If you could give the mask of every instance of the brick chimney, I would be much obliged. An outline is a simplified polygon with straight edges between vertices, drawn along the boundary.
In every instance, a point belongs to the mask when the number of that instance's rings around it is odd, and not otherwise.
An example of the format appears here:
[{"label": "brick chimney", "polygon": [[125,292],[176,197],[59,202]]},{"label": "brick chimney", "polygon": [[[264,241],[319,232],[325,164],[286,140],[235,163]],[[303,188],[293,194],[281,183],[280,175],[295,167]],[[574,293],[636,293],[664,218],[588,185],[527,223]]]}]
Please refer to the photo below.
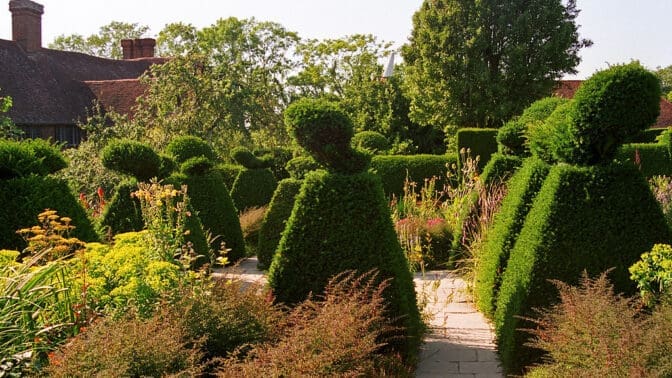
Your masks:
[{"label": "brick chimney", "polygon": [[145,58],[149,58],[154,57],[155,53],[154,51],[156,44],[155,39],[149,38],[144,38],[140,39],[127,39],[121,40],[122,52],[124,60],[132,59]]},{"label": "brick chimney", "polygon": [[41,21],[41,17],[44,12],[42,5],[29,0],[11,0],[9,3],[9,9],[12,14],[12,39],[27,52],[32,52],[41,49],[42,38]]}]

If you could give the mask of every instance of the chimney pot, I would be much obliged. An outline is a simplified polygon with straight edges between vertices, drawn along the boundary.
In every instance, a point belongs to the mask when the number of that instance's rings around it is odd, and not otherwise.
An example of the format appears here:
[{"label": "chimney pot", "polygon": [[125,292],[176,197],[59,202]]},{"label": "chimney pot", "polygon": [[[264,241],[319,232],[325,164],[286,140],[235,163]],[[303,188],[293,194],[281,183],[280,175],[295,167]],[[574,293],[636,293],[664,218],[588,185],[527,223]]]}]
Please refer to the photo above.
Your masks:
[{"label": "chimney pot", "polygon": [[42,38],[41,31],[41,17],[44,12],[44,8],[42,5],[29,0],[11,0],[9,3],[9,9],[12,14],[12,32],[13,40],[23,48],[26,52],[38,51],[41,47]]},{"label": "chimney pot", "polygon": [[145,38],[139,40],[142,47],[141,53],[141,57],[154,57],[155,51],[156,42],[154,39],[150,38]]},{"label": "chimney pot", "polygon": [[133,59],[134,55],[133,40],[131,39],[122,39],[121,42],[123,58],[125,60],[129,59]]}]

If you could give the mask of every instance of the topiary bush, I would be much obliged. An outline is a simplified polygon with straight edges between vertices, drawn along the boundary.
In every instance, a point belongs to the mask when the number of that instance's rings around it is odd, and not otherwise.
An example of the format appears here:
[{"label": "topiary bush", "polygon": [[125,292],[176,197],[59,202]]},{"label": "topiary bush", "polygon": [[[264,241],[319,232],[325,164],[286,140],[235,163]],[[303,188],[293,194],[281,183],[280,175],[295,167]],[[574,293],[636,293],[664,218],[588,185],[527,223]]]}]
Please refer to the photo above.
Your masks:
[{"label": "topiary bush", "polygon": [[3,180],[27,176],[31,174],[45,175],[49,172],[42,163],[42,160],[35,153],[35,151],[26,144],[17,141],[0,139],[0,180]]},{"label": "topiary bush", "polygon": [[384,154],[391,147],[389,142],[385,136],[380,133],[373,131],[362,131],[355,134],[352,138],[351,144],[353,148],[361,149],[369,152],[373,154]]},{"label": "topiary bush", "polygon": [[293,208],[296,197],[301,187],[302,180],[290,178],[279,182],[275,192],[271,200],[259,233],[259,242],[257,251],[258,267],[264,270],[269,268],[285,227]]},{"label": "topiary bush", "polygon": [[292,149],[280,147],[268,148],[254,149],[253,154],[263,161],[265,161],[269,168],[272,172],[277,181],[290,177],[289,172],[285,169],[288,162],[292,160],[294,151]]},{"label": "topiary bush", "polygon": [[519,234],[533,201],[537,194],[550,168],[547,164],[536,158],[532,157],[525,160],[522,167],[514,174],[508,182],[508,194],[504,199],[491,225],[486,234],[485,239],[479,252],[475,270],[474,290],[477,307],[488,317],[493,318],[497,295],[501,281],[501,276],[507,265],[510,252]]},{"label": "topiary bush", "polygon": [[422,327],[411,274],[396,235],[380,180],[373,174],[365,171],[367,162],[350,148],[352,126],[347,116],[334,105],[321,100],[303,100],[290,105],[285,114],[286,123],[290,132],[299,144],[328,169],[311,172],[306,176],[270,267],[268,279],[277,301],[289,304],[301,302],[311,293],[320,296],[331,276],[353,269],[363,273],[377,268],[381,279],[392,278],[390,286],[384,293],[389,305],[389,315],[403,330],[403,335],[391,345],[407,359],[413,359],[421,340]]},{"label": "topiary bush", "polygon": [[668,151],[668,147],[664,144],[660,143],[635,143],[623,145],[619,148],[616,154],[616,160],[623,162],[627,162],[635,165],[645,177],[650,178],[654,176],[672,176],[672,159]]},{"label": "topiary bush", "polygon": [[116,187],[116,191],[109,203],[104,209],[100,223],[103,235],[114,235],[127,232],[135,231],[139,231],[144,228],[144,224],[140,202],[130,194],[138,190],[138,180],[131,178],[123,181]]},{"label": "topiary bush", "polygon": [[644,130],[627,142],[634,143],[656,143],[659,141],[659,137],[665,132],[666,132],[667,128],[651,128]]},{"label": "topiary bush", "polygon": [[302,180],[307,173],[322,168],[322,166],[318,163],[311,157],[305,156],[300,156],[289,160],[286,166],[286,169],[289,174],[291,178]]},{"label": "topiary bush", "polygon": [[229,190],[232,188],[235,181],[240,172],[245,168],[240,165],[232,164],[218,164],[214,168],[222,177],[226,185]]},{"label": "topiary bush", "polygon": [[550,164],[553,164],[560,161],[570,162],[575,160],[576,150],[575,142],[570,134],[570,130],[573,115],[575,111],[575,103],[572,101],[567,101],[557,106],[555,110],[548,116],[544,122],[527,129],[527,143],[531,154]]},{"label": "topiary bush", "polygon": [[178,166],[175,160],[170,156],[163,154],[159,154],[160,162],[159,172],[158,177],[159,179],[163,179],[170,176],[174,171],[178,169]]},{"label": "topiary bush", "polygon": [[582,167],[563,164],[552,167],[532,205],[512,250],[502,278],[495,314],[495,325],[501,361],[508,372],[517,373],[525,366],[539,361],[540,352],[525,346],[530,336],[522,329],[534,327],[524,319],[533,316],[535,308],[545,308],[558,301],[557,292],[548,279],[560,280],[569,284],[576,284],[585,269],[591,277],[613,267],[610,277],[617,291],[631,294],[635,292],[635,286],[629,278],[628,268],[656,243],[667,243],[672,237],[661,210],[644,179],[634,166],[617,164]]},{"label": "topiary bush", "polygon": [[259,158],[253,154],[250,150],[244,147],[235,147],[231,152],[231,158],[244,167],[248,169],[258,169],[269,168],[271,161]]},{"label": "topiary bush", "polygon": [[418,183],[422,183],[427,179],[434,177],[438,178],[436,183],[437,187],[455,184],[453,178],[457,177],[457,154],[449,154],[447,155],[396,155],[392,156],[385,155],[373,156],[371,163],[372,171],[381,179],[386,196],[389,197],[393,195],[399,198],[404,194],[404,184],[406,180]]},{"label": "topiary bush", "polygon": [[250,208],[264,206],[269,203],[277,186],[277,182],[269,169],[245,169],[240,172],[233,185],[230,193],[236,207],[241,211]]},{"label": "topiary bush", "polygon": [[180,172],[181,172],[187,175],[202,175],[208,173],[214,166],[213,162],[209,159],[203,156],[199,156],[188,159],[180,165]]},{"label": "topiary bush", "polygon": [[490,160],[484,168],[480,177],[481,182],[486,186],[507,181],[522,164],[523,160],[518,156],[502,154],[503,153],[496,153],[492,155]]},{"label": "topiary bush", "polygon": [[[465,158],[467,149],[469,152],[468,156],[474,159],[479,158],[478,169],[480,173],[489,160],[491,155],[498,151],[497,140],[498,129],[464,128],[457,130],[457,143],[458,151],[465,151]],[[458,171],[464,165],[463,156],[458,161]],[[460,157],[464,154],[460,153]]]},{"label": "topiary bush", "polygon": [[180,136],[173,139],[166,147],[166,153],[174,158],[177,163],[180,164],[193,157],[203,156],[212,161],[217,161],[217,155],[211,146],[207,142],[200,138],[193,136]]},{"label": "topiary bush", "polygon": [[109,143],[101,152],[101,157],[103,165],[107,168],[136,178],[140,181],[146,181],[159,175],[161,164],[161,160],[156,152],[149,146],[140,142],[129,140],[116,140]]},{"label": "topiary bush", "polygon": [[44,139],[36,138],[38,139],[26,139],[20,142],[34,152],[36,158],[37,158],[41,161],[46,174],[53,174],[67,167],[67,163],[61,152],[59,147]]},{"label": "topiary bush", "polygon": [[612,66],[608,69],[596,73],[581,85],[574,96],[575,107],[570,128],[571,139],[576,143],[576,155],[570,162],[580,164],[592,164],[605,161],[612,158],[620,144],[633,138],[654,124],[659,115],[661,90],[660,81],[654,74],[643,67],[637,61],[629,64]]}]

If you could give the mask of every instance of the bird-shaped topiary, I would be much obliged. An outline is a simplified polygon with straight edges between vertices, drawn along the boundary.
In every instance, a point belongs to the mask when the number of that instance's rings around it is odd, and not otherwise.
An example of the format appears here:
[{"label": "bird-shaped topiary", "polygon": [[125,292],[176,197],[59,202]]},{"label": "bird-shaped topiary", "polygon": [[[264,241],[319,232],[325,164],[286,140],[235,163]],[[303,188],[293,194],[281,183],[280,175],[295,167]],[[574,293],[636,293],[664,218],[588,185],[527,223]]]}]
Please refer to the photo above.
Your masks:
[{"label": "bird-shaped topiary", "polygon": [[237,208],[241,211],[255,207],[265,206],[269,203],[277,186],[277,182],[269,168],[273,161],[258,158],[250,151],[244,147],[237,147],[231,151],[231,157],[237,162],[244,167],[237,176],[231,188],[231,196]]}]

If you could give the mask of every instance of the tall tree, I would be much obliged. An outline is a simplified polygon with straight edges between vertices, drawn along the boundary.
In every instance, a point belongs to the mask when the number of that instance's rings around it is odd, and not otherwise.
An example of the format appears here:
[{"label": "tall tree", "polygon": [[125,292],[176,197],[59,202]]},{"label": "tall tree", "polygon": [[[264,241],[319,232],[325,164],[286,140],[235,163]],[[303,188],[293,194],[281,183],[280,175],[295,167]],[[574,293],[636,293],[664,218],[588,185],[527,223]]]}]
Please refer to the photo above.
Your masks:
[{"label": "tall tree", "polygon": [[592,44],[590,40],[579,38],[576,20],[579,11],[574,0],[425,0],[413,18],[414,28],[407,44],[401,50],[407,66],[407,88],[411,101],[411,118],[421,124],[460,127],[497,127],[512,116],[519,113],[534,100],[549,94],[554,84],[563,74],[576,72],[575,68],[580,61],[579,50]]},{"label": "tall tree", "polygon": [[149,31],[149,27],[135,23],[129,23],[114,21],[106,25],[102,26],[97,34],[93,34],[87,37],[77,34],[67,35],[59,35],[54,41],[48,45],[49,48],[61,50],[78,52],[101,57],[114,59],[118,59],[122,58],[121,40],[139,38]]},{"label": "tall tree", "polygon": [[661,82],[661,90],[663,94],[667,99],[672,101],[672,65],[662,68],[658,68],[655,72]]},{"label": "tall tree", "polygon": [[198,31],[193,25],[178,22],[167,24],[159,33],[157,39],[157,52],[160,56],[169,57],[183,56],[193,50],[196,44]]}]

